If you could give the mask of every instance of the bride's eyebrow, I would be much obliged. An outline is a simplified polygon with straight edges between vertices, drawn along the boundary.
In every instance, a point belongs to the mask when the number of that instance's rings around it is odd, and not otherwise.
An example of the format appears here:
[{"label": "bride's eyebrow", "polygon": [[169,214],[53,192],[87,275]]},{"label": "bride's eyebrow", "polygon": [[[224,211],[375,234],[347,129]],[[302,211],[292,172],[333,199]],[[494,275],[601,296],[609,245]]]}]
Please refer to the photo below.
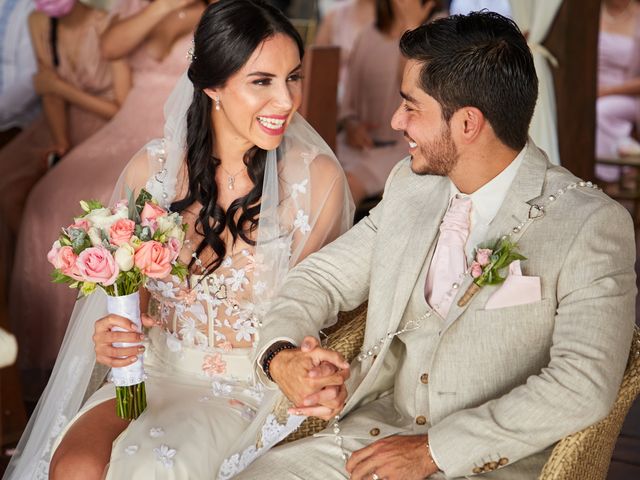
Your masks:
[{"label": "bride's eyebrow", "polygon": [[[266,72],[258,71],[254,72],[252,72],[247,75],[247,77],[257,76],[260,77],[275,78],[276,76],[275,74]],[[302,68],[302,64],[298,64],[289,74],[293,73],[301,69]]]}]

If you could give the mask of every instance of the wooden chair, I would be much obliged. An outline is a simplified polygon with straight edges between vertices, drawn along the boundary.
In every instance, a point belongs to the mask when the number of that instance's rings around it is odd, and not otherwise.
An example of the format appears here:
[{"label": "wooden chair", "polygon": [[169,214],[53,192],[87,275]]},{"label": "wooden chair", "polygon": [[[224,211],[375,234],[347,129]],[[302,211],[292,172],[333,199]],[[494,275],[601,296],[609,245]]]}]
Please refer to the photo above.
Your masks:
[{"label": "wooden chair", "polygon": [[[609,415],[599,422],[581,431],[566,437],[557,443],[542,471],[539,480],[605,480],[616,441],[628,411],[640,391],[640,329],[636,327],[633,338],[627,366],[617,398]],[[366,320],[366,303],[353,311],[340,314],[338,322],[332,329],[323,343],[329,348],[335,349],[350,361],[358,354],[363,340]],[[302,424],[299,429],[288,436],[282,443],[287,443],[314,434],[325,428],[328,423],[315,417],[309,417]]]},{"label": "wooden chair", "polygon": [[304,73],[303,98],[300,113],[318,132],[332,150],[335,150],[337,130],[337,95],[340,55],[340,47],[330,46],[312,46],[306,52],[304,62]]}]

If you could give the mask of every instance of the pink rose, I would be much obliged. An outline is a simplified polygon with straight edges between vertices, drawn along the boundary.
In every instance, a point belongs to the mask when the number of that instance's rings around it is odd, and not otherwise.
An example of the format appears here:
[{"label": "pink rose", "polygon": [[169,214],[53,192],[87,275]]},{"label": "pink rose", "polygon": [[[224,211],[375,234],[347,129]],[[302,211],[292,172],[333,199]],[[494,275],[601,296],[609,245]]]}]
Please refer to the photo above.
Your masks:
[{"label": "pink rose", "polygon": [[69,230],[70,229],[72,228],[82,230],[86,232],[89,230],[90,226],[89,222],[84,218],[77,218],[79,219],[75,219],[74,223],[68,226]]},{"label": "pink rose", "polygon": [[134,258],[134,263],[141,271],[145,275],[151,278],[164,278],[171,273],[173,252],[168,248],[163,247],[161,243],[152,240],[144,243],[136,250]]},{"label": "pink rose", "polygon": [[166,247],[172,252],[172,256],[171,261],[175,261],[178,257],[180,253],[181,249],[182,246],[180,241],[176,238],[172,237],[170,237],[167,242],[167,243]]},{"label": "pink rose", "polygon": [[60,270],[64,274],[76,280],[83,280],[77,267],[76,263],[78,256],[74,253],[72,248],[69,246],[60,247],[59,242],[55,242],[50,251],[47,255],[47,259],[52,263],[55,268]]},{"label": "pink rose", "polygon": [[471,274],[474,279],[479,277],[482,275],[483,271],[482,266],[476,261],[474,261],[471,266]]},{"label": "pink rose", "polygon": [[119,273],[119,269],[112,254],[103,246],[97,246],[88,248],[81,252],[77,259],[76,264],[84,281],[94,282],[106,286],[112,285],[115,281]]},{"label": "pink rose", "polygon": [[490,257],[492,253],[492,249],[478,249],[476,255],[476,261],[483,267],[489,264],[490,262]]},{"label": "pink rose", "polygon": [[119,219],[111,225],[109,232],[109,236],[111,243],[117,246],[120,246],[129,242],[134,232],[135,226],[135,222],[131,220],[127,219]]},{"label": "pink rose", "polygon": [[155,230],[156,228],[158,218],[167,215],[167,212],[161,207],[153,203],[146,202],[144,208],[140,214],[142,226],[148,226]]}]

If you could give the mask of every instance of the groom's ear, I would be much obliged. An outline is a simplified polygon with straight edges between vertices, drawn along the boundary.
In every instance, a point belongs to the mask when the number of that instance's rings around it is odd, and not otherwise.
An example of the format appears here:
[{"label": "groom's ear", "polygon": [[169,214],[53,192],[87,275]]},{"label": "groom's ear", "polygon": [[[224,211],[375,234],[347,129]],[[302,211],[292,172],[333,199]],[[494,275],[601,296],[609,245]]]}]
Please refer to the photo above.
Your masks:
[{"label": "groom's ear", "polygon": [[453,114],[451,121],[451,128],[458,140],[463,144],[469,144],[474,142],[482,132],[487,124],[484,114],[477,107],[462,107]]}]

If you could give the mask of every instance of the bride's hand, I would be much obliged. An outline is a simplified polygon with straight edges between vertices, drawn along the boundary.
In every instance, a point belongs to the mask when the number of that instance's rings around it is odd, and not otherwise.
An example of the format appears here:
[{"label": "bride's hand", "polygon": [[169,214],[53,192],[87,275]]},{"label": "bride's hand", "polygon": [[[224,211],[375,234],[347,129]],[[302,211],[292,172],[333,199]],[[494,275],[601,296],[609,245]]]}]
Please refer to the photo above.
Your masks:
[{"label": "bride's hand", "polygon": [[[138,343],[146,337],[141,333],[136,325],[128,319],[117,315],[110,314],[102,318],[95,323],[95,328],[93,339],[95,345],[96,361],[101,364],[111,367],[121,367],[133,364],[144,351],[146,349],[141,345],[136,345],[129,347],[115,347],[111,344],[115,342]],[[143,324],[147,325],[150,317],[143,315]],[[113,327],[119,327],[125,330],[124,332],[114,331]]]}]

